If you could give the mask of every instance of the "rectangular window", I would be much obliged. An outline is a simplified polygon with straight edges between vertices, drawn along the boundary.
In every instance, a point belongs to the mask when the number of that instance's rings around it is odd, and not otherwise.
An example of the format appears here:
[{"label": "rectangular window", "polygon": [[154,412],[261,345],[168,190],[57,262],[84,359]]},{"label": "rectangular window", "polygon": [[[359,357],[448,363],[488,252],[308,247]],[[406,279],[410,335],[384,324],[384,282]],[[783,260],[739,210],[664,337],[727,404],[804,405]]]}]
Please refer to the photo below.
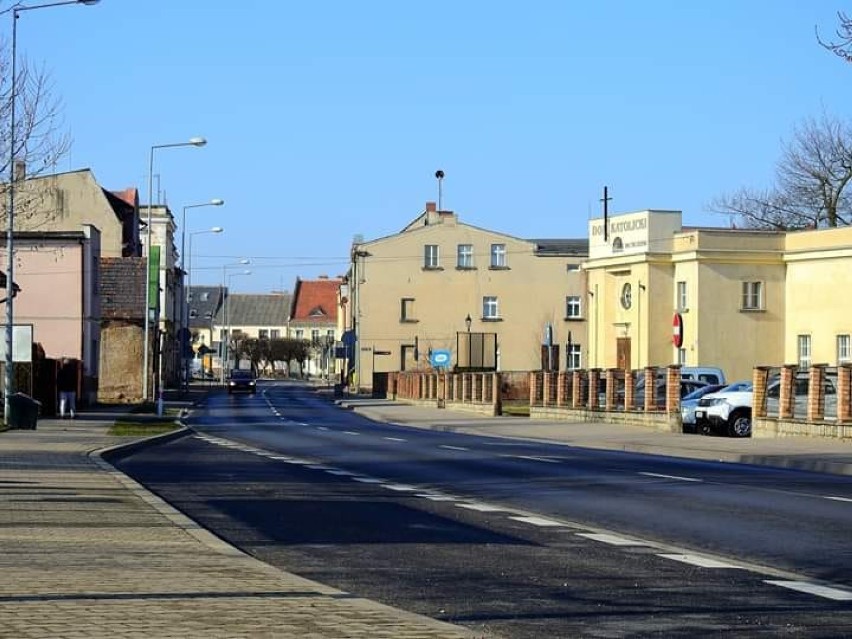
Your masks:
[{"label": "rectangular window", "polygon": [[461,269],[469,269],[474,267],[473,256],[473,246],[470,244],[459,244],[457,248],[457,267]]},{"label": "rectangular window", "polygon": [[687,296],[687,283],[684,281],[677,281],[677,291],[676,308],[680,311],[688,309]]},{"label": "rectangular window", "polygon": [[567,359],[567,363],[566,363],[568,370],[582,369],[582,359],[581,355],[582,351],[581,345],[576,343],[572,343],[568,346]]},{"label": "rectangular window", "polygon": [[811,335],[800,335],[797,337],[798,347],[797,346],[798,354],[798,364],[800,368],[809,368],[811,364]]},{"label": "rectangular window", "polygon": [[687,352],[685,348],[679,348],[677,354],[677,359],[679,366],[683,366],[687,365]]},{"label": "rectangular window", "polygon": [[302,329],[296,329],[295,332],[295,338],[300,340],[305,338],[304,337],[304,330]]},{"label": "rectangular window", "polygon": [[268,339],[269,337],[269,330],[267,329],[259,329],[258,336],[259,339]]},{"label": "rectangular window", "polygon": [[311,332],[311,341],[316,344],[319,340],[320,334],[320,330],[318,329],[312,329]]},{"label": "rectangular window", "polygon": [[763,283],[758,281],[751,282],[742,282],[742,310],[763,310]]},{"label": "rectangular window", "polygon": [[849,334],[842,334],[837,336],[837,364],[847,364],[852,362],[852,339]]},{"label": "rectangular window", "polygon": [[204,292],[202,293],[201,294],[201,301],[209,301],[209,292]]},{"label": "rectangular window", "polygon": [[582,318],[581,297],[576,295],[566,296],[566,318],[576,319],[577,318]]},{"label": "rectangular window", "polygon": [[491,244],[491,268],[504,268],[507,266],[506,251],[506,244]]},{"label": "rectangular window", "polygon": [[438,245],[424,245],[424,268],[429,269],[435,269],[439,268],[439,249]]},{"label": "rectangular window", "polygon": [[400,321],[405,322],[409,322],[416,321],[415,310],[415,298],[402,298],[401,301]]},{"label": "rectangular window", "polygon": [[326,337],[329,342],[330,342],[334,341],[335,335],[335,331],[332,329],[330,329],[326,331]]},{"label": "rectangular window", "polygon": [[271,329],[270,332],[270,338],[273,339],[280,339],[280,329]]},{"label": "rectangular window", "polygon": [[495,296],[485,296],[483,299],[483,319],[495,319],[499,318],[499,311],[498,298]]}]

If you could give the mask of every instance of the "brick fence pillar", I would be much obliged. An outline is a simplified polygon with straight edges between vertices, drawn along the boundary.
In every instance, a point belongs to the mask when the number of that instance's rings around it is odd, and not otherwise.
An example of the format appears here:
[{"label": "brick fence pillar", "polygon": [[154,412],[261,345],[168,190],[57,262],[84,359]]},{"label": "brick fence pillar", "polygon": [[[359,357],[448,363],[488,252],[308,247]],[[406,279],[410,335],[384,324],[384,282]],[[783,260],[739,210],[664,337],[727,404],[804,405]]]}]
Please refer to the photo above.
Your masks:
[{"label": "brick fence pillar", "polygon": [[567,385],[568,374],[564,371],[560,371],[557,375],[556,405],[560,407],[566,405],[567,397],[568,383]]},{"label": "brick fence pillar", "polygon": [[680,393],[681,369],[680,365],[669,365],[666,370],[666,388],[665,407],[668,414],[680,413]]},{"label": "brick fence pillar", "polygon": [[572,374],[572,395],[571,404],[572,408],[579,408],[582,404],[582,381],[581,372],[578,370],[574,370]]},{"label": "brick fence pillar", "polygon": [[547,406],[551,405],[550,391],[551,379],[552,374],[546,371],[542,373],[542,405]]},{"label": "brick fence pillar", "polygon": [[655,408],[656,375],[656,369],[653,367],[646,367],[644,370],[644,393],[643,402],[644,412],[652,412]]},{"label": "brick fence pillar", "polygon": [[778,415],[779,419],[790,419],[793,415],[793,402],[794,378],[796,369],[796,365],[784,365],[780,370],[779,404]]},{"label": "brick fence pillar", "polygon": [[753,389],[753,393],[752,412],[753,418],[762,418],[767,416],[766,397],[767,386],[769,374],[769,367],[761,367],[753,368],[753,375],[752,379]]},{"label": "brick fence pillar", "polygon": [[617,369],[608,369],[605,373],[606,384],[605,397],[605,408],[607,411],[611,411],[615,410]]},{"label": "brick fence pillar", "polygon": [[809,382],[806,418],[808,422],[822,421],[824,417],[825,398],[824,393],[825,365],[814,365],[810,368],[809,375]]},{"label": "brick fence pillar", "polygon": [[852,365],[848,364],[838,365],[837,382],[837,421],[842,422],[849,421],[852,416]]},{"label": "brick fence pillar", "polygon": [[590,369],[588,372],[588,386],[587,407],[590,409],[597,409],[599,404],[598,398],[598,394],[600,375],[600,369]]},{"label": "brick fence pillar", "polygon": [[491,400],[494,407],[494,415],[502,415],[502,377],[500,373],[493,373],[491,377],[492,383],[492,387]]},{"label": "brick fence pillar", "polygon": [[635,373],[631,370],[627,370],[625,373],[625,391],[624,410],[626,411],[633,410],[635,405]]}]

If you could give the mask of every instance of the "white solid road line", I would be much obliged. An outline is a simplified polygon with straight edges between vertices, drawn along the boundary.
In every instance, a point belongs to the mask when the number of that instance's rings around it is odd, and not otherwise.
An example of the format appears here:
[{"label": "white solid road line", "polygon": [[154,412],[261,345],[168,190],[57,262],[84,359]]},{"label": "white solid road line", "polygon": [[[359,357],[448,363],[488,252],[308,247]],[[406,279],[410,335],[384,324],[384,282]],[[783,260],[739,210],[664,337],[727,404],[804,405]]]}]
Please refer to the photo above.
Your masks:
[{"label": "white solid road line", "polygon": [[384,440],[392,441],[397,442],[406,442],[407,440],[402,438],[394,437],[383,437]]},{"label": "white solid road line", "polygon": [[542,517],[530,516],[511,516],[509,519],[541,527],[563,527],[566,525],[556,521]]},{"label": "white solid road line", "polygon": [[738,569],[745,569],[744,567],[729,563],[698,555],[686,554],[658,554],[658,556],[687,564],[705,568]]},{"label": "white solid road line", "polygon": [[469,449],[464,447],[455,446],[449,445],[439,445],[439,448],[450,450],[461,451],[469,451]]},{"label": "white solid road line", "polygon": [[848,601],[852,600],[852,591],[805,582],[797,581],[771,580],[764,580],[765,583],[778,586],[821,597],[837,601]]},{"label": "white solid road line", "polygon": [[643,546],[648,545],[643,542],[611,534],[601,533],[579,533],[576,535],[585,538],[616,546]]},{"label": "white solid road line", "polygon": [[694,478],[662,474],[647,472],[639,472],[638,474],[645,476],[659,478],[669,479],[681,481],[692,482],[701,482],[704,480]]}]

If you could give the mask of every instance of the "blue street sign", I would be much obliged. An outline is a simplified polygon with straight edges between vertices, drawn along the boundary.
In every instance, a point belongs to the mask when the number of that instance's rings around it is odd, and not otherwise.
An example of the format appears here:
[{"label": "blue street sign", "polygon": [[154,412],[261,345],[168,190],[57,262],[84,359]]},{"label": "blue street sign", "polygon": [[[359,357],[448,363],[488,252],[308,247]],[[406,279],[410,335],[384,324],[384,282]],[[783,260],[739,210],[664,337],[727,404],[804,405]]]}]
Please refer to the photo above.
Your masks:
[{"label": "blue street sign", "polygon": [[450,350],[440,349],[436,349],[431,352],[430,362],[433,367],[438,368],[449,367],[451,362],[451,354]]}]

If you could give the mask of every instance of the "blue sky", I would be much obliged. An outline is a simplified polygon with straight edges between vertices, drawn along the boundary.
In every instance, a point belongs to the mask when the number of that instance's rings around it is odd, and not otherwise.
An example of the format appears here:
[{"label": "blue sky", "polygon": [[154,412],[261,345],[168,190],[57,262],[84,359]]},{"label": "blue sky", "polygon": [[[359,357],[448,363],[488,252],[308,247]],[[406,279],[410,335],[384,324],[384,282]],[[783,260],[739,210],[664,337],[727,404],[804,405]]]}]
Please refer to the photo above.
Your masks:
[{"label": "blue sky", "polygon": [[75,145],[57,170],[91,167],[102,186],[115,190],[135,185],[146,200],[149,147],[205,136],[207,147],[159,150],[154,160],[160,188],[179,219],[183,206],[223,197],[227,205],[189,210],[188,232],[220,224],[225,233],[194,237],[193,283],[218,283],[222,264],[251,256],[253,276],[231,280],[236,290],[259,292],[292,287],[296,277],[344,274],[350,243],[356,233],[370,239],[397,232],[437,196],[435,169],[445,170],[443,207],[458,212],[461,221],[520,237],[585,237],[588,217],[599,215],[602,186],[609,185],[613,212],[658,208],[683,210],[685,224],[727,225],[729,220],[706,210],[713,197],[739,187],[768,185],[783,141],[803,118],[826,112],[843,118],[852,99],[852,68],[817,45],[814,28],[831,35],[840,3],[817,0],[718,0],[713,2],[580,0],[514,2],[483,0],[281,2],[277,0],[102,0],[96,7],[68,6],[29,12],[18,21],[19,51],[49,69]]}]

